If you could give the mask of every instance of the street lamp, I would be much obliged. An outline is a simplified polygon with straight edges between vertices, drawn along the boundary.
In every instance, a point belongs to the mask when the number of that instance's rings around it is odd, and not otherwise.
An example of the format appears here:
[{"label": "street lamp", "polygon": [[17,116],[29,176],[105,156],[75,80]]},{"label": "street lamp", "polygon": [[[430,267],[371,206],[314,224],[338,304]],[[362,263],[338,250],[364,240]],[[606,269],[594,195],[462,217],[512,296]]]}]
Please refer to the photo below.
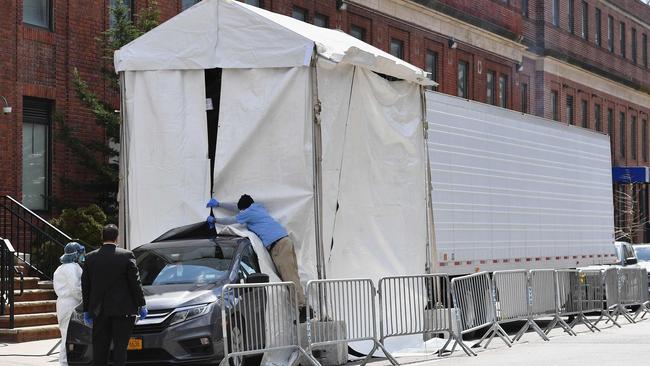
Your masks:
[{"label": "street lamp", "polygon": [[4,96],[0,96],[4,102],[5,105],[4,105],[2,109],[4,114],[9,114],[12,112],[12,108],[9,104],[7,100]]}]

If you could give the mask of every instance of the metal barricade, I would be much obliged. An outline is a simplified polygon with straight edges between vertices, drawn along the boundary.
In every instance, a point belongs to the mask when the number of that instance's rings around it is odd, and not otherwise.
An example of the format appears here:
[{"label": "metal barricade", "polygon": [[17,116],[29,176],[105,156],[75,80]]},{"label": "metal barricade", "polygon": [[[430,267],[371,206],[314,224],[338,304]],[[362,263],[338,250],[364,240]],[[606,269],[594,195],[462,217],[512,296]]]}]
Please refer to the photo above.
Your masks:
[{"label": "metal barricade", "polygon": [[497,271],[493,273],[493,283],[495,294],[495,305],[498,321],[502,323],[516,321],[527,321],[524,325],[517,333],[513,341],[519,340],[527,330],[531,328],[543,339],[548,341],[548,339],[542,330],[537,326],[532,317],[532,302],[533,294],[529,282],[529,272],[526,270],[510,270],[508,271]]},{"label": "metal barricade", "polygon": [[[315,347],[344,342],[367,341],[373,341],[373,348],[361,362],[362,366],[368,362],[378,348],[382,350],[388,360],[394,365],[398,365],[398,363],[379,341],[377,332],[375,302],[376,291],[373,282],[369,279],[345,279],[343,280],[312,280],[307,283],[307,303],[314,312],[310,317],[308,323],[308,336],[309,354]],[[320,326],[316,323],[329,323],[334,326]]]},{"label": "metal barricade", "polygon": [[[624,316],[630,323],[635,323],[635,320],[643,309],[645,309],[648,287],[647,285],[648,281],[646,270],[641,268],[619,268],[619,289],[620,303],[619,310],[616,315],[616,319],[620,315]],[[633,318],[628,312],[628,307],[632,307],[637,305],[639,309],[636,312]]]},{"label": "metal barricade", "polygon": [[471,351],[463,342],[459,343],[456,335],[453,330],[452,306],[449,275],[443,274],[429,274],[429,275],[395,276],[381,278],[379,282],[379,298],[380,342],[384,345],[384,340],[389,337],[417,334],[447,334],[449,338],[445,344],[437,352],[441,357],[453,339],[452,353],[458,343],[467,355],[472,355]]},{"label": "metal barricade", "polygon": [[531,316],[533,319],[543,317],[554,317],[544,331],[547,336],[554,327],[558,324],[568,335],[576,335],[566,322],[560,316],[557,286],[557,271],[545,269],[543,270],[531,270],[529,280],[532,298],[531,301]]},{"label": "metal barricade", "polygon": [[608,268],[608,269],[601,271],[602,279],[602,285],[604,290],[601,308],[601,315],[594,324],[596,327],[600,321],[607,318],[606,324],[611,321],[616,327],[622,327],[616,321],[613,316],[619,311],[620,303],[618,283],[618,272],[617,268]]},{"label": "metal barricade", "polygon": [[600,270],[577,270],[577,283],[571,288],[575,293],[573,297],[575,306],[577,309],[573,321],[568,325],[572,328],[579,324],[585,325],[591,332],[600,331],[587,317],[586,314],[596,312],[602,310],[602,300],[596,300],[600,296],[602,299],[602,280]]},{"label": "metal barricade", "polygon": [[[487,272],[482,272],[460,277],[452,279],[451,283],[453,303],[457,310],[457,317],[458,327],[460,334],[460,341],[462,341],[462,336],[467,333],[475,330],[489,326],[489,329],[477,344],[480,345],[486,338],[488,341],[484,347],[487,348],[494,337],[497,336],[507,345],[511,348],[511,343],[506,333],[497,322],[494,294],[490,277]],[[473,356],[477,354],[472,351]]]},{"label": "metal barricade", "polygon": [[232,357],[236,364],[241,364],[242,356],[261,354],[272,351],[289,350],[298,351],[315,366],[321,366],[311,355],[306,353],[299,345],[300,335],[298,320],[297,300],[293,282],[279,282],[277,283],[245,284],[229,284],[223,287],[221,298],[222,327],[224,348],[224,358],[221,365],[227,365]]},{"label": "metal barricade", "polygon": [[557,270],[557,275],[558,305],[560,316],[564,316],[575,317],[568,327],[572,328],[581,323],[585,325],[590,331],[594,332],[599,329],[590,322],[581,310],[581,295],[584,290],[584,285],[578,270]]},{"label": "metal barricade", "polygon": [[645,268],[641,268],[642,275],[643,279],[641,281],[642,287],[647,289],[647,291],[642,291],[641,298],[642,303],[636,315],[635,316],[635,320],[637,316],[641,315],[641,319],[645,318],[646,315],[650,313],[650,275]]}]

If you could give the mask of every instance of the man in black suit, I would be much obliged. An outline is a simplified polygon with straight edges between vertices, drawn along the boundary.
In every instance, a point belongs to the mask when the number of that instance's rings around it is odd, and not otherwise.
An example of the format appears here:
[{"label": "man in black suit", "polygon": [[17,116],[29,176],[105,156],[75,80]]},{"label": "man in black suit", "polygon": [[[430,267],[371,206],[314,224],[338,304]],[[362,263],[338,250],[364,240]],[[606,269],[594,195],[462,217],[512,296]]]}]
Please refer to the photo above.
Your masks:
[{"label": "man in black suit", "polygon": [[128,343],[134,326],[136,314],[143,318],[147,316],[147,311],[138,271],[133,253],[128,250],[117,248],[116,243],[118,232],[117,226],[111,224],[104,227],[103,232],[103,245],[98,249],[86,255],[82,276],[82,289],[84,322],[89,325],[93,324],[92,335],[94,366],[105,366],[108,362],[111,340],[113,343],[113,366],[125,366]]}]

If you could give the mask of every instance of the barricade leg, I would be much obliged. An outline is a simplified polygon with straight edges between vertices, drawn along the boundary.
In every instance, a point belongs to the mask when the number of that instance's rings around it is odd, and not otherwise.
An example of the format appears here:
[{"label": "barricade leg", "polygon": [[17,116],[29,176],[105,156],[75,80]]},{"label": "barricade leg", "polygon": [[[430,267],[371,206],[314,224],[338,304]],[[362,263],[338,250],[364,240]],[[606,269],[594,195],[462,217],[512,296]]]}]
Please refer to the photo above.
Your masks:
[{"label": "barricade leg", "polygon": [[544,332],[547,336],[556,326],[560,326],[563,330],[563,331],[571,336],[577,336],[577,335],[572,329],[559,315],[560,314],[556,314],[554,318],[545,329]]},{"label": "barricade leg", "polygon": [[612,310],[608,309],[604,309],[601,313],[600,317],[594,322],[594,326],[597,326],[599,322],[603,320],[605,318],[607,319],[605,323],[606,324],[610,322],[611,321],[616,327],[621,328],[620,324],[613,318],[610,312]]},{"label": "barricade leg", "polygon": [[536,324],[532,318],[528,318],[530,319],[527,319],[526,323],[521,329],[515,336],[512,341],[515,342],[519,341],[528,330],[532,328],[544,341],[549,341],[549,339],[546,335],[544,331]]},{"label": "barricade leg", "polygon": [[591,332],[596,332],[596,331],[600,332],[600,329],[595,326],[584,314],[585,313],[579,312],[575,317],[573,321],[569,325],[570,328],[574,328],[576,325],[581,324],[585,325]]},{"label": "barricade leg", "polygon": [[[635,319],[630,316],[628,311],[626,307],[620,304],[616,307],[616,308],[614,312],[611,314],[615,317],[613,321],[617,321],[619,317],[619,316],[623,316],[629,323],[635,323]],[[604,323],[606,324],[610,321],[609,320]]]},{"label": "barricade leg", "polygon": [[483,348],[486,349],[494,338],[497,335],[508,347],[512,347],[512,343],[509,338],[507,334],[499,324],[495,322],[479,341],[474,346],[479,346],[483,341],[487,339],[487,341]]},{"label": "barricade leg", "polygon": [[453,353],[457,345],[459,345],[468,356],[477,356],[477,354],[468,347],[464,342],[462,338],[462,334],[457,337],[454,334],[453,336],[455,339],[454,345],[452,346],[451,353]]}]

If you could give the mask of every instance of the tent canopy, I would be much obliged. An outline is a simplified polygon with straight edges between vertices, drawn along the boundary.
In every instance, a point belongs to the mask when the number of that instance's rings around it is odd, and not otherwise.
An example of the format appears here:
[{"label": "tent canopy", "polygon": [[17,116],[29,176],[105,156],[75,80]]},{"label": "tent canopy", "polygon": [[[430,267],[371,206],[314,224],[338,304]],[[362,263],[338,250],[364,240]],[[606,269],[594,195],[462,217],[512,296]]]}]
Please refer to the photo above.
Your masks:
[{"label": "tent canopy", "polygon": [[319,56],[338,63],[345,63],[363,67],[376,72],[423,85],[436,85],[423,70],[340,31],[318,27],[292,18],[232,0],[204,0],[118,50],[115,54],[115,71],[177,70],[223,68],[268,68],[309,66],[315,48]]}]

